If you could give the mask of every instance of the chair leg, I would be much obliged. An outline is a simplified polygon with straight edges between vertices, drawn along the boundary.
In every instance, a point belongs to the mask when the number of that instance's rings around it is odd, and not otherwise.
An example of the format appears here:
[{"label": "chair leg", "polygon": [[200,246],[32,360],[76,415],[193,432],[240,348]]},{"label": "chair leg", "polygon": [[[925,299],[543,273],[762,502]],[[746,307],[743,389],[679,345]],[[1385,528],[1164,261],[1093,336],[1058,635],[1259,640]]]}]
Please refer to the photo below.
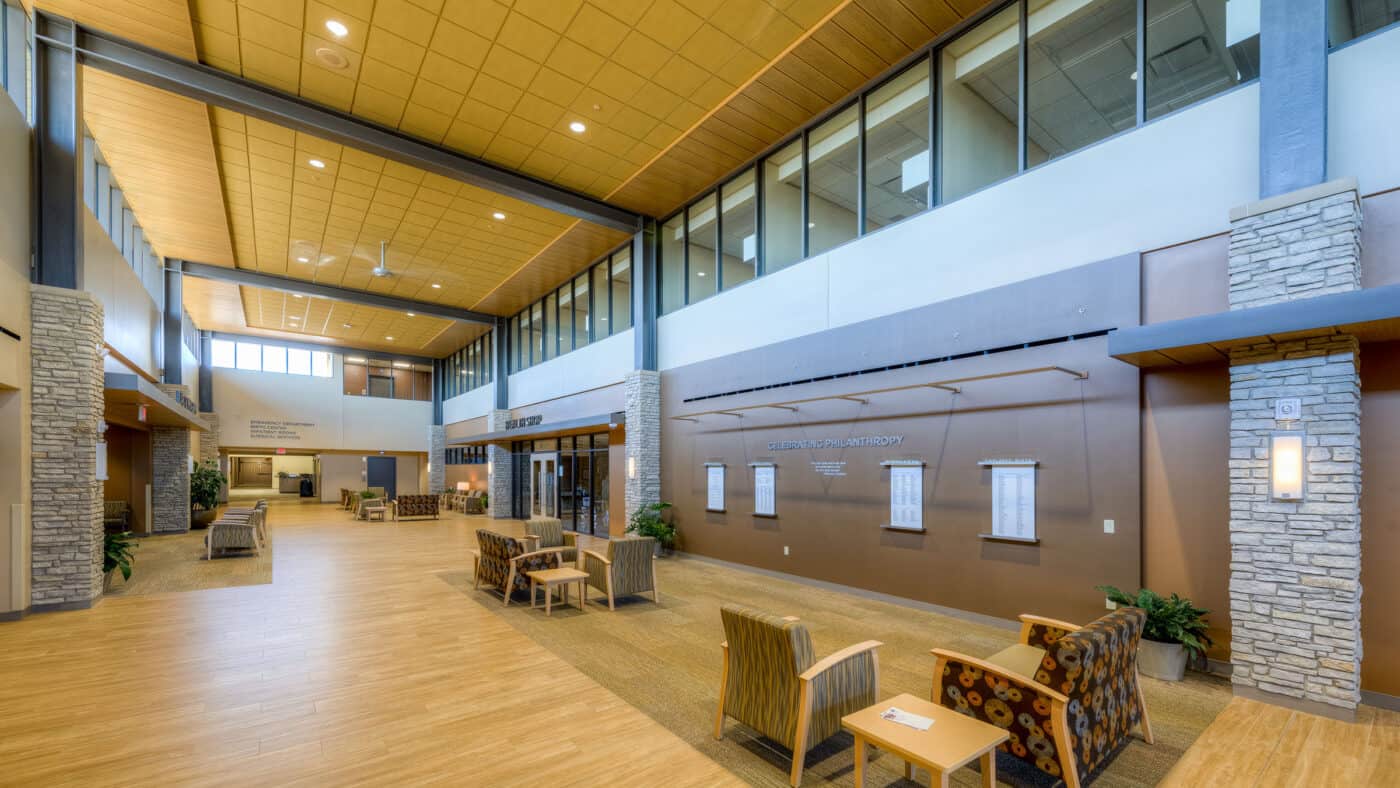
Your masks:
[{"label": "chair leg", "polygon": [[1054,742],[1062,772],[1062,778],[1067,788],[1080,788],[1080,782],[1074,752],[1071,745],[1071,738],[1065,703],[1057,701],[1052,701],[1051,712]]},{"label": "chair leg", "polygon": [[655,559],[652,560],[653,599],[654,603],[659,604],[659,588],[656,577]]},{"label": "chair leg", "polygon": [[611,575],[611,569],[609,566],[609,570],[606,575],[606,582],[609,607],[610,611],[615,611],[615,600],[613,590],[613,585]]},{"label": "chair leg", "polygon": [[714,738],[718,740],[722,739],[722,734],[725,711],[725,703],[727,695],[728,673],[728,650],[727,643],[721,645],[723,661],[718,703],[714,727]]},{"label": "chair leg", "polygon": [[1145,704],[1145,700],[1142,689],[1142,682],[1139,674],[1136,683],[1136,699],[1139,706],[1140,716],[1140,726],[1143,739],[1147,744],[1151,745],[1155,743],[1148,715]]},{"label": "chair leg", "polygon": [[508,606],[513,586],[513,582],[515,575],[515,568],[513,562],[509,571],[507,581],[503,591],[503,607]]},{"label": "chair leg", "polygon": [[789,784],[795,788],[800,785],[804,766],[807,740],[810,725],[811,707],[812,702],[810,685],[809,681],[801,681],[798,716],[793,747],[793,757]]}]

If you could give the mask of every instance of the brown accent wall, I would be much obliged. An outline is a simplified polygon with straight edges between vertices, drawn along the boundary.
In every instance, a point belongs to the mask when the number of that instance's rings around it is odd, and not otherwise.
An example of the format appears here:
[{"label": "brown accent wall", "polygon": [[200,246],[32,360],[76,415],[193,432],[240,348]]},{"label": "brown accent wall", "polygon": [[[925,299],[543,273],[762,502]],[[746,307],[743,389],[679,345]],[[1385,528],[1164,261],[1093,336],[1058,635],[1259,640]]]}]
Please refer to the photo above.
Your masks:
[{"label": "brown accent wall", "polygon": [[[1088,622],[1105,611],[1098,583],[1136,588],[1140,581],[1139,370],[1107,357],[1105,337],[685,404],[682,393],[712,390],[702,366],[663,374],[662,497],[673,502],[685,551],[1004,618],[1026,612]],[[996,457],[1030,457],[1040,460],[1036,489],[1038,546],[986,541],[977,535],[991,531],[991,473],[977,461]],[[839,399],[800,405],[795,413],[776,409],[746,411],[742,419],[718,414],[693,423],[668,418],[677,414],[1049,365],[1089,371],[1084,382],[1055,372],[967,383],[960,395],[926,389],[870,396],[867,405]],[[881,529],[890,514],[888,472],[879,466],[882,459],[924,459],[924,535]],[[857,437],[868,435],[905,435],[899,447],[769,451],[768,441]],[[749,461],[770,459],[777,464],[777,519],[754,518]],[[726,462],[726,513],[707,513],[705,461]],[[845,461],[844,476],[822,476],[813,461]],[[1104,534],[1103,520],[1116,520],[1116,533]]]},{"label": "brown accent wall", "polygon": [[1372,287],[1400,283],[1400,189],[1363,198],[1362,251],[1362,287]]},{"label": "brown accent wall", "polygon": [[1223,363],[1143,370],[1142,453],[1143,502],[1143,585],[1163,594],[1179,593],[1210,611],[1210,635],[1215,642],[1208,656],[1221,660],[1229,659],[1229,577],[1230,551],[1228,521],[1229,393],[1228,365]]},{"label": "brown accent wall", "polygon": [[445,425],[445,435],[447,440],[451,440],[476,436],[487,432],[487,422],[486,417],[482,416]]},{"label": "brown accent wall", "polygon": [[1144,253],[1142,257],[1142,324],[1150,324],[1228,311],[1228,255],[1229,237],[1227,233]]},{"label": "brown accent wall", "polygon": [[131,529],[137,533],[146,533],[146,486],[152,482],[152,466],[150,433],[109,423],[105,436],[107,444],[108,478],[104,484],[104,500],[126,500],[131,508]]},{"label": "brown accent wall", "polygon": [[1400,341],[1363,345],[1361,357],[1362,398],[1361,435],[1363,476],[1362,497],[1362,606],[1361,621],[1363,650],[1362,689],[1400,697],[1400,620],[1395,612],[1400,600],[1400,484],[1395,483],[1400,465]]},{"label": "brown accent wall", "polygon": [[345,395],[360,396],[367,394],[367,380],[368,368],[361,364],[343,364],[343,389]]}]

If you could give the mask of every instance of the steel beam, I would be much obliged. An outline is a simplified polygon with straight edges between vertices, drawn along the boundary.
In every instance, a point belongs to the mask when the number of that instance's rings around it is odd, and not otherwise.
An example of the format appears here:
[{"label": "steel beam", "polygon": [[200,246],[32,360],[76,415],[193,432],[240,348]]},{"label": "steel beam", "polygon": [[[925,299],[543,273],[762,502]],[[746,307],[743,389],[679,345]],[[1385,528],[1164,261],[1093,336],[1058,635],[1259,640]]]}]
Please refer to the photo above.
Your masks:
[{"label": "steel beam", "polygon": [[632,247],[632,308],[634,331],[634,370],[657,370],[657,344],[658,286],[656,248],[658,229],[655,220],[646,220],[643,229],[634,236]]},{"label": "steel beam", "polygon": [[[599,225],[633,233],[644,217],[621,207],[410,136],[395,130],[201,64],[194,63],[41,11],[38,18],[73,28],[74,48],[80,63],[191,99],[241,113],[448,177],[500,194]],[[42,23],[40,41],[44,40]]]},{"label": "steel beam", "polygon": [[509,355],[512,343],[507,339],[509,321],[507,317],[496,318],[492,342],[492,384],[494,388],[494,410],[509,410]]},{"label": "steel beam", "polygon": [[81,290],[83,284],[83,168],[81,164],[83,139],[81,71],[74,42],[78,30],[70,20],[40,16],[33,63],[35,87],[35,137],[34,154],[37,226],[34,280],[37,284]]},{"label": "steel beam", "polygon": [[212,332],[200,330],[199,334],[200,350],[200,362],[198,372],[198,397],[199,409],[201,413],[212,413],[214,409],[212,374]]},{"label": "steel beam", "polygon": [[182,276],[180,260],[166,266],[163,272],[164,278],[163,344],[164,348],[162,379],[166,384],[183,384],[182,354],[183,336],[183,315]]},{"label": "steel beam", "polygon": [[496,317],[485,313],[445,306],[436,304],[301,280],[282,276],[195,262],[167,259],[167,266],[178,265],[186,276],[315,297],[338,301],[426,315],[448,319],[495,326]]},{"label": "steel beam", "polygon": [[1318,0],[1271,0],[1260,5],[1260,199],[1275,196],[1322,183],[1327,180],[1327,4]]}]

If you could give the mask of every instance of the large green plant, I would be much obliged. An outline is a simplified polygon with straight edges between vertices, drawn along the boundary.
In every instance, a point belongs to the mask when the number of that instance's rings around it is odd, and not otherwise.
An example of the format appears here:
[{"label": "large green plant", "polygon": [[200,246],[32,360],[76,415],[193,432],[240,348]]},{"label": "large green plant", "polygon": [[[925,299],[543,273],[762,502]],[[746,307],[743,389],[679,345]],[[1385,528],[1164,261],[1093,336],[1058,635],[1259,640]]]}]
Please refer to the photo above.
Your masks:
[{"label": "large green plant", "polygon": [[132,538],[131,532],[122,532],[118,533],[106,533],[104,539],[104,561],[103,568],[104,574],[110,572],[115,569],[120,570],[124,580],[128,580],[132,572],[133,552],[138,545]]},{"label": "large green plant", "polygon": [[1174,593],[1169,597],[1164,597],[1148,589],[1141,589],[1132,597],[1115,587],[1105,585],[1096,587],[1106,594],[1108,599],[1114,603],[1143,609],[1146,614],[1146,622],[1143,635],[1146,639],[1158,642],[1182,644],[1193,658],[1203,657],[1206,647],[1213,643],[1206,633],[1207,623],[1204,616],[1211,611],[1195,607],[1193,602]]},{"label": "large green plant", "polygon": [[378,494],[374,491],[370,490],[364,490],[359,493],[360,498],[363,500],[368,500],[378,498]]},{"label": "large green plant", "polygon": [[665,515],[673,506],[668,502],[658,502],[641,506],[630,516],[626,531],[645,537],[652,537],[663,547],[669,549],[673,547],[676,539],[676,528]]},{"label": "large green plant", "polygon": [[219,469],[216,461],[212,459],[196,464],[190,476],[190,495],[192,508],[197,507],[204,510],[212,510],[217,506],[220,489],[227,483],[227,478]]}]

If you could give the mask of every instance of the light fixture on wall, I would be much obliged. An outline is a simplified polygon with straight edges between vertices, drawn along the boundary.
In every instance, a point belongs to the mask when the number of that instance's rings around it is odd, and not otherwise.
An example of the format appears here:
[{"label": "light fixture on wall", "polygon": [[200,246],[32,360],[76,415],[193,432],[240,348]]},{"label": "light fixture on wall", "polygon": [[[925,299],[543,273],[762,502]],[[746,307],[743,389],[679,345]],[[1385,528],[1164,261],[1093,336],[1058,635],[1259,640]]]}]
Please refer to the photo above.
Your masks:
[{"label": "light fixture on wall", "polygon": [[627,478],[632,479],[636,479],[636,463],[634,455],[627,458]]},{"label": "light fixture on wall", "polygon": [[1304,498],[1305,466],[1305,433],[1301,431],[1277,431],[1270,435],[1270,467],[1271,497],[1276,500],[1287,501],[1298,501]]}]

